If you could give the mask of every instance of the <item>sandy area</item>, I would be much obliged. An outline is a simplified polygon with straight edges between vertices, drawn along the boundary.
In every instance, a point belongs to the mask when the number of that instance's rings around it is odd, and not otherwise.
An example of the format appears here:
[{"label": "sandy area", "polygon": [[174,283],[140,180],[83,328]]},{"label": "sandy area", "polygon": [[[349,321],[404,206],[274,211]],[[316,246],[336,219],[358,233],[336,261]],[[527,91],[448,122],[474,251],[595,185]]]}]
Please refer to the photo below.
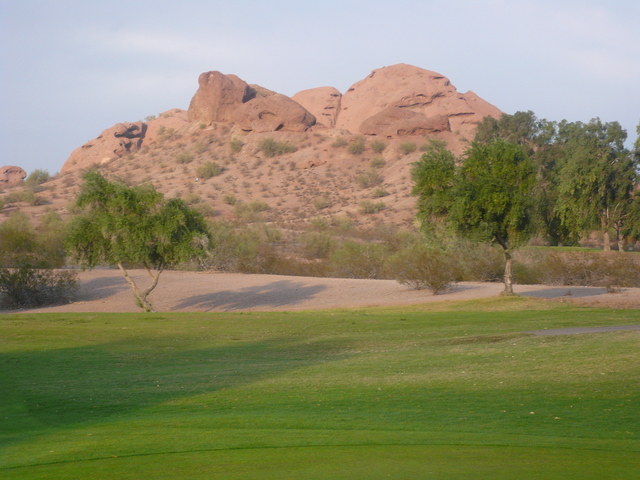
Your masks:
[{"label": "sandy area", "polygon": [[[159,284],[150,297],[155,309],[159,311],[185,312],[274,311],[334,308],[353,308],[371,306],[411,305],[437,301],[477,299],[498,296],[503,288],[501,283],[478,283],[466,282],[458,284],[448,293],[435,296],[425,290],[412,290],[392,280],[375,280],[299,277],[208,272],[189,272],[167,271],[162,274]],[[75,302],[59,306],[29,310],[35,312],[136,312],[141,310],[136,306],[129,285],[118,270],[98,269],[79,273],[80,289]],[[516,285],[513,290],[520,295],[563,301],[569,301],[584,305],[620,308],[640,308],[640,288],[630,288],[611,294],[603,288],[589,287],[566,287],[531,285]],[[148,284],[150,280],[145,270],[133,270],[129,274],[142,285]]]}]

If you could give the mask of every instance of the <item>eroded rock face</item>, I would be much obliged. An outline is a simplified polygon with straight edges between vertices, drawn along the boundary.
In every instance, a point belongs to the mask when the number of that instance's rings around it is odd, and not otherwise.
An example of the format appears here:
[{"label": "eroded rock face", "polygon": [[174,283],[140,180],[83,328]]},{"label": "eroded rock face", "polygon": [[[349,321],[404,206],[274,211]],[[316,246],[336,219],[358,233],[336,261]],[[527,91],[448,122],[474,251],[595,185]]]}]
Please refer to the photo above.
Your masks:
[{"label": "eroded rock face", "polygon": [[61,169],[61,173],[72,170],[76,167],[86,166],[95,163],[103,163],[115,158],[121,157],[137,150],[141,147],[148,126],[142,122],[124,123],[120,123],[102,132],[102,134],[95,139],[74,150]]},{"label": "eroded rock face", "polygon": [[4,166],[0,168],[0,184],[6,186],[14,185],[19,183],[24,180],[27,176],[26,172],[21,168],[17,166]]},{"label": "eroded rock face", "polygon": [[[499,117],[502,113],[499,109],[481,99],[471,92],[464,94],[459,93],[446,77],[435,72],[404,64],[398,64],[373,71],[367,78],[354,84],[342,97],[340,112],[337,119],[336,128],[348,130],[353,133],[364,133],[363,125],[370,129],[373,121],[368,120],[391,107],[395,107],[421,114],[427,118],[448,117],[451,131],[457,131],[462,135],[471,135],[477,124],[486,114]],[[392,113],[391,118],[395,117],[398,113]]]},{"label": "eroded rock face", "polygon": [[239,106],[234,112],[233,120],[244,132],[272,132],[279,131],[302,132],[316,123],[315,117],[298,103],[285,95],[274,94],[264,97],[257,97]]},{"label": "eroded rock face", "polygon": [[188,117],[190,122],[198,121],[207,124],[214,122],[230,122],[234,112],[238,107],[256,96],[256,91],[245,82],[235,75],[226,75],[216,71],[201,73],[198,81],[199,87],[191,101],[188,112]]},{"label": "eroded rock face", "polygon": [[337,118],[340,111],[342,94],[338,90],[333,87],[321,87],[300,91],[291,98],[298,103],[315,116],[317,122],[329,128],[334,128],[336,123]]},{"label": "eroded rock face", "polygon": [[449,120],[447,116],[443,115],[432,117],[400,107],[392,106],[370,117],[361,124],[359,132],[365,135],[391,137],[395,136],[414,135],[426,135],[446,131],[451,131]]}]

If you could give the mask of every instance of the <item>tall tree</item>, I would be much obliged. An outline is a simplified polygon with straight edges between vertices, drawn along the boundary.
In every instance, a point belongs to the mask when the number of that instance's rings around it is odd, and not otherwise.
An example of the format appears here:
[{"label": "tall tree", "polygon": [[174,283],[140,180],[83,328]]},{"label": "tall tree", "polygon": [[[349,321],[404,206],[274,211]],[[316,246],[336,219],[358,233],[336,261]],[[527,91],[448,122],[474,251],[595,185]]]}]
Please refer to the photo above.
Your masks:
[{"label": "tall tree", "polygon": [[526,152],[524,147],[498,138],[484,143],[474,142],[461,160],[460,165],[452,167],[452,159],[440,149],[432,148],[414,165],[413,176],[415,183],[414,194],[418,195],[418,215],[425,226],[439,220],[444,220],[460,234],[469,238],[497,242],[503,249],[505,259],[504,294],[513,294],[512,261],[511,250],[529,240],[534,228],[534,206],[531,195],[536,183],[534,166]]},{"label": "tall tree", "polygon": [[[116,264],[131,287],[139,305],[146,311],[154,311],[148,297],[157,285],[161,274],[167,267],[186,261],[201,254],[209,238],[209,231],[202,216],[179,199],[164,200],[162,195],[150,185],[131,187],[119,181],[110,182],[95,170],[84,174],[84,182],[77,200],[77,206],[86,209],[84,213],[74,219],[70,226],[66,242],[72,257],[84,267],[91,268],[101,264]],[[125,267],[126,264],[141,265],[146,269],[152,281],[148,288],[141,290],[129,275]]]}]

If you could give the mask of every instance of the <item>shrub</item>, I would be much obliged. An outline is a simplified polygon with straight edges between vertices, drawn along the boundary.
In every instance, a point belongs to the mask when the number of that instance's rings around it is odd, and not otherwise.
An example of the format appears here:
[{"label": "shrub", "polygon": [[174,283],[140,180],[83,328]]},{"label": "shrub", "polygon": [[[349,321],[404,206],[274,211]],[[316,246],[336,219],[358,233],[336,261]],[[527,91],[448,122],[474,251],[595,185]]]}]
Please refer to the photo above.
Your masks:
[{"label": "shrub", "polygon": [[336,138],[336,140],[330,145],[334,148],[342,148],[347,146],[348,144],[347,140],[343,137],[340,136]]},{"label": "shrub", "polygon": [[311,232],[306,232],[301,236],[300,240],[302,247],[303,254],[308,257],[315,258],[326,258],[333,247],[334,241],[332,236],[327,232],[319,232],[309,231]]},{"label": "shrub", "polygon": [[352,230],[354,228],[354,224],[352,220],[348,217],[344,215],[336,215],[331,218],[331,225],[341,230],[346,231]]},{"label": "shrub", "polygon": [[57,271],[45,268],[40,268],[27,264],[12,268],[0,268],[0,293],[4,294],[8,308],[31,307],[69,302],[77,289],[77,272],[70,270]]},{"label": "shrub", "polygon": [[365,140],[363,136],[358,136],[348,145],[347,150],[350,153],[356,155],[362,154],[366,150]]},{"label": "shrub", "polygon": [[377,157],[373,157],[370,161],[370,164],[371,168],[381,168],[386,164],[385,160],[381,157],[375,156]]},{"label": "shrub", "polygon": [[329,259],[334,276],[345,278],[364,278],[375,279],[382,278],[385,259],[388,254],[387,248],[383,245],[375,243],[363,243],[351,241],[346,241],[341,247],[334,250],[329,254]]},{"label": "shrub", "polygon": [[261,213],[270,209],[270,207],[267,203],[257,200],[245,203],[236,203],[234,213],[237,219],[242,220],[246,222],[257,222],[262,220]]},{"label": "shrub", "polygon": [[197,176],[205,180],[221,174],[223,170],[221,166],[216,162],[212,161],[208,161],[199,166],[196,171]]},{"label": "shrub", "polygon": [[297,147],[287,142],[279,142],[275,141],[272,137],[268,137],[261,140],[258,145],[258,150],[263,152],[264,156],[270,158],[275,157],[283,154],[297,152]]},{"label": "shrub", "polygon": [[448,290],[455,279],[458,269],[456,260],[452,255],[442,250],[428,247],[421,244],[416,244],[402,250],[392,256],[385,267],[388,275],[395,279],[401,284],[417,290],[428,288],[435,296]]},{"label": "shrub", "polygon": [[322,197],[318,197],[313,200],[313,206],[317,209],[319,210],[329,208],[333,205],[330,199],[326,196],[320,196]]},{"label": "shrub", "polygon": [[233,138],[229,143],[230,150],[234,153],[240,153],[244,144],[241,140],[237,138]]},{"label": "shrub", "polygon": [[201,154],[205,152],[207,150],[208,146],[207,144],[201,142],[197,142],[193,147],[193,151],[197,154]]},{"label": "shrub", "polygon": [[25,183],[28,187],[35,188],[43,183],[47,182],[50,178],[50,174],[45,170],[40,169],[36,169],[26,178]]},{"label": "shrub", "polygon": [[193,157],[192,156],[189,152],[185,151],[184,151],[177,154],[176,153],[175,159],[176,163],[181,164],[187,164],[193,161]]},{"label": "shrub", "polygon": [[385,150],[387,145],[383,141],[379,140],[375,140],[369,144],[372,150],[376,153],[380,154],[381,153]]},{"label": "shrub", "polygon": [[231,193],[232,194],[225,194],[223,197],[223,202],[227,204],[232,206],[236,205],[237,201],[238,201],[236,196],[235,195]]},{"label": "shrub", "polygon": [[385,209],[386,205],[382,201],[378,202],[373,202],[369,200],[362,200],[359,204],[359,212],[363,214],[372,214],[377,213]]},{"label": "shrub", "polygon": [[384,187],[378,187],[372,192],[371,197],[374,198],[379,198],[384,197],[389,195],[389,194]]},{"label": "shrub", "polygon": [[404,155],[407,155],[416,151],[417,147],[417,145],[412,141],[408,141],[400,144],[399,147],[400,152]]},{"label": "shrub", "polygon": [[369,171],[361,174],[356,177],[356,181],[360,187],[364,189],[372,187],[381,184],[384,180],[382,176],[374,170]]}]

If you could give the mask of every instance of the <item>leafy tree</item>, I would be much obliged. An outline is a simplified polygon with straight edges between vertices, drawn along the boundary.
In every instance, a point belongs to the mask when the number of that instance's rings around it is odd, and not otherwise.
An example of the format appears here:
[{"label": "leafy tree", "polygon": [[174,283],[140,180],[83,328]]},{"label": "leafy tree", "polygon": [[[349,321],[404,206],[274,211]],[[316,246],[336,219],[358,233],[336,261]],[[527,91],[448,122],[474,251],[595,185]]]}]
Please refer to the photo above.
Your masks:
[{"label": "leafy tree", "polygon": [[452,155],[447,153],[442,145],[434,144],[414,167],[413,176],[415,182],[414,193],[418,195],[418,216],[426,227],[437,220],[444,220],[460,235],[478,240],[494,241],[502,247],[505,259],[504,294],[513,294],[511,250],[529,240],[534,228],[534,207],[531,195],[536,182],[534,165],[522,146],[500,139],[494,139],[484,143],[474,142],[462,159],[459,166],[455,166]]},{"label": "leafy tree", "polygon": [[555,210],[565,228],[576,234],[598,228],[603,234],[605,251],[610,249],[610,232],[615,231],[620,246],[622,246],[622,233],[629,217],[635,183],[637,179],[638,159],[625,148],[626,133],[617,122],[603,123],[597,118],[586,124],[562,122],[558,125],[557,141],[562,147],[562,158],[558,173],[558,195]]},{"label": "leafy tree", "polygon": [[[146,311],[154,311],[147,297],[157,285],[161,274],[167,267],[189,260],[202,253],[209,239],[209,231],[201,215],[179,199],[164,200],[162,195],[150,185],[131,187],[119,181],[110,182],[94,170],[83,175],[84,182],[77,200],[77,205],[85,209],[85,213],[75,218],[70,226],[67,238],[67,245],[75,260],[88,269],[101,264],[116,264],[130,285],[139,305]],[[153,281],[147,289],[141,290],[131,278],[124,267],[129,264],[143,265]]]}]

